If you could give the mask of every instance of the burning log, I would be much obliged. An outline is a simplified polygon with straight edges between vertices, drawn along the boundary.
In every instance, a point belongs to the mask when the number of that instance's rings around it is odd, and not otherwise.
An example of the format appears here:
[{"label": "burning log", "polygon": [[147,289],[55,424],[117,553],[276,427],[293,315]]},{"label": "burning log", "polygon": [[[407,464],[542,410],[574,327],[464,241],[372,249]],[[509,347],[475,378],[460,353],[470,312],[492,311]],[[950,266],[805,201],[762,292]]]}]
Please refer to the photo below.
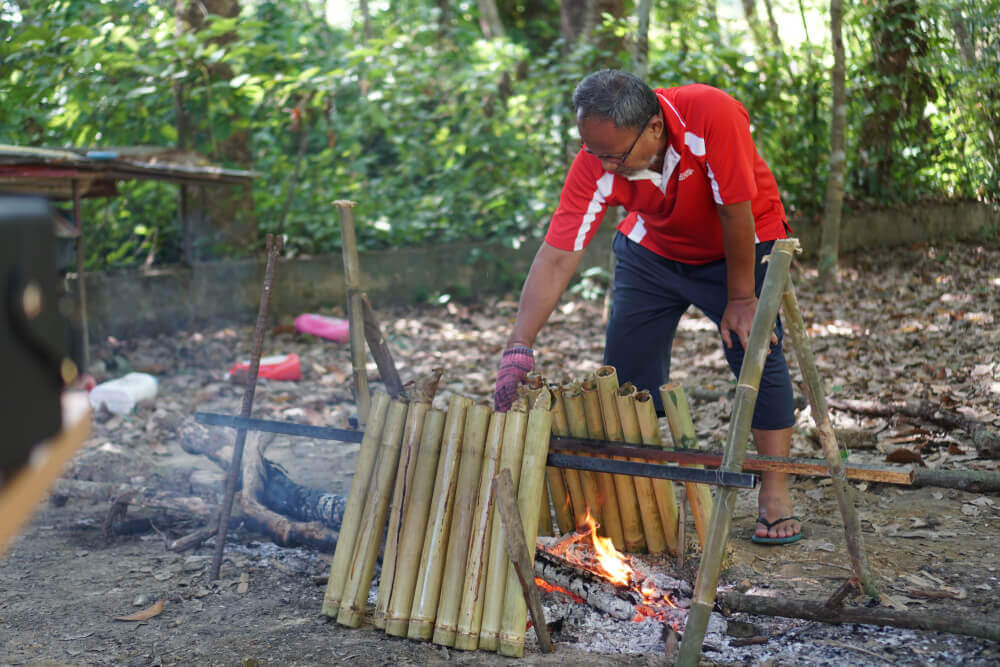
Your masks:
[{"label": "burning log", "polygon": [[[647,550],[646,543],[635,486],[631,477],[624,475],[612,475],[621,519],[625,551],[632,552],[642,552]],[[605,433],[610,440],[622,441],[624,437],[615,397],[619,387],[617,372],[613,366],[604,366],[596,371],[595,378]]]},{"label": "burning log", "polygon": [[398,461],[408,404],[401,400],[393,400],[390,404],[383,429],[380,449],[369,487],[358,539],[346,575],[337,622],[348,627],[358,627],[362,620],[381,540],[386,522]]},{"label": "burning log", "polygon": [[459,459],[467,412],[472,400],[456,394],[450,399],[436,474],[413,598],[407,635],[411,639],[428,640],[432,637],[441,589],[441,584],[454,502]]},{"label": "burning log", "polygon": [[[491,521],[488,564],[485,587],[483,592],[484,606],[479,639],[479,648],[493,651],[497,650],[499,643],[499,634],[506,588],[508,560],[504,547],[506,540],[501,519],[494,510]],[[513,487],[516,492],[519,484],[525,432],[527,419],[525,399],[519,398],[512,406],[506,416],[498,470],[510,470]]]},{"label": "burning log", "polygon": [[[601,504],[601,516],[600,529],[607,532],[607,537],[610,537],[618,549],[625,549],[626,545],[623,522],[613,476],[607,473],[598,473],[594,475],[597,482]],[[594,439],[605,439],[605,431],[596,382],[592,377],[585,380],[581,385],[588,437]]]},{"label": "burning log", "polygon": [[630,620],[635,617],[637,600],[625,589],[620,589],[611,582],[583,569],[579,568],[539,547],[535,553],[534,575],[549,583],[567,590],[580,598],[586,603],[598,610],[620,620]]},{"label": "burning log", "polygon": [[336,617],[339,611],[347,572],[357,538],[365,502],[384,423],[390,400],[386,392],[377,392],[373,398],[367,427],[360,448],[359,457],[344,513],[344,519],[335,550],[321,613],[329,617]]},{"label": "burning log", "polygon": [[432,641],[445,646],[454,646],[459,610],[462,601],[463,583],[466,576],[465,566],[468,557],[473,517],[479,489],[479,482],[491,409],[485,405],[475,405],[468,411],[464,433],[448,545]]}]

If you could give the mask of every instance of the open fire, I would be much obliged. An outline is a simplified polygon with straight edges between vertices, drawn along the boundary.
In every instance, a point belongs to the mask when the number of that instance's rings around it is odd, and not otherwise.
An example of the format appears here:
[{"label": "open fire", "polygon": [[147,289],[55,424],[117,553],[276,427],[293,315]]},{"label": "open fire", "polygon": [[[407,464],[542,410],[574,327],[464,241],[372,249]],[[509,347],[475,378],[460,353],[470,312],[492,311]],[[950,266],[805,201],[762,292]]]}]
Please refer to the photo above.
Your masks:
[{"label": "open fire", "polygon": [[[635,622],[650,620],[669,622],[675,629],[679,629],[683,615],[678,613],[687,601],[671,599],[671,591],[676,595],[679,587],[687,583],[667,577],[668,581],[658,582],[654,576],[646,573],[632,558],[617,551],[610,539],[598,535],[596,523],[589,513],[585,518],[586,526],[560,539],[550,546],[542,546],[543,551],[555,561],[560,561],[570,568],[588,573],[594,577],[613,586],[617,604],[623,597],[631,603],[631,620]],[[596,601],[586,598],[598,595],[579,595],[586,589],[578,587],[578,593],[538,577],[545,585],[539,584],[544,590],[556,590],[572,596],[575,600],[592,604]],[[622,606],[615,604],[613,610],[602,604],[593,605],[621,618],[621,613],[614,612]]]}]

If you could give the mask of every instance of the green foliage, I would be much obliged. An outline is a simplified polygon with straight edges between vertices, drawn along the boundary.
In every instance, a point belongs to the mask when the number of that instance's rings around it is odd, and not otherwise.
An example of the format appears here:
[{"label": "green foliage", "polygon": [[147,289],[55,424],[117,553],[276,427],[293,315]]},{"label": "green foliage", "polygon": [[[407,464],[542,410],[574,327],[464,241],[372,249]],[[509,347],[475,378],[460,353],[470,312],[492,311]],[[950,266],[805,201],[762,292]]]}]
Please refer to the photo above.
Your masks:
[{"label": "green foliage", "polygon": [[[244,2],[239,18],[210,17],[197,33],[176,29],[175,3],[162,0],[0,0],[0,142],[37,146],[176,146],[184,137],[188,149],[222,162],[234,138],[245,145],[250,164],[226,164],[262,172],[252,190],[259,239],[266,231],[286,234],[289,253],[311,254],[337,251],[341,239],[332,200],[353,199],[361,248],[493,239],[515,245],[540,236],[557,200],[568,159],[578,142],[568,101],[575,83],[587,72],[611,62],[630,68],[628,53],[603,53],[594,44],[630,43],[635,17],[607,17],[596,38],[571,45],[560,40],[558,0],[497,1],[508,36],[488,42],[481,37],[476,2],[433,3],[419,0],[373,3],[368,39],[363,38],[360,11],[348,30],[325,23],[318,0]],[[849,4],[845,20],[849,88],[847,198],[870,204],[914,202],[927,197],[997,199],[1000,188],[1000,0],[868,1]],[[812,35],[813,42],[752,52],[748,35],[708,14],[705,3],[657,3],[650,42],[649,81],[657,87],[700,81],[728,90],[751,112],[757,145],[776,175],[789,214],[812,217],[822,210],[828,160],[830,100],[828,36]],[[126,183],[119,198],[85,202],[89,268],[178,261],[181,251],[175,187],[156,183]],[[599,288],[598,276],[592,276],[580,290]],[[189,125],[179,127],[177,100]]]}]

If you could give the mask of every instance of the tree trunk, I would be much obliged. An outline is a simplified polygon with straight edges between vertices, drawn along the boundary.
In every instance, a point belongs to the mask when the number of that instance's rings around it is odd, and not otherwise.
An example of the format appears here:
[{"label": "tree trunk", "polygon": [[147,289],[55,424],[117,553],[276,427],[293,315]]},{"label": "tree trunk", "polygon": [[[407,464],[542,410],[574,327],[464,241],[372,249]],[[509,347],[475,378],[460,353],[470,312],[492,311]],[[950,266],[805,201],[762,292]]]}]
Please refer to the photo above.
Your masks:
[{"label": "tree trunk", "polygon": [[840,231],[844,192],[844,176],[846,157],[846,140],[845,135],[847,106],[846,101],[845,70],[845,60],[842,35],[842,0],[830,0],[831,36],[833,46],[834,62],[832,74],[833,101],[832,106],[830,160],[819,257],[819,282],[824,288],[837,281],[837,273]]},{"label": "tree trunk", "polygon": [[756,6],[756,0],[742,0],[744,15],[758,52],[762,53],[766,52],[768,46],[764,29],[757,15]]},{"label": "tree trunk", "polygon": [[767,14],[768,22],[772,44],[779,50],[783,47],[782,42],[779,35],[778,26],[774,18],[772,2],[771,0],[764,0],[765,9]]},{"label": "tree trunk", "polygon": [[646,80],[648,71],[648,33],[649,29],[652,0],[639,0],[637,7],[637,13],[638,23],[635,43],[634,66],[634,74],[641,79]]},{"label": "tree trunk", "polygon": [[481,29],[483,34],[486,39],[494,39],[504,37],[505,33],[504,28],[499,15],[495,0],[478,0],[479,18]]}]

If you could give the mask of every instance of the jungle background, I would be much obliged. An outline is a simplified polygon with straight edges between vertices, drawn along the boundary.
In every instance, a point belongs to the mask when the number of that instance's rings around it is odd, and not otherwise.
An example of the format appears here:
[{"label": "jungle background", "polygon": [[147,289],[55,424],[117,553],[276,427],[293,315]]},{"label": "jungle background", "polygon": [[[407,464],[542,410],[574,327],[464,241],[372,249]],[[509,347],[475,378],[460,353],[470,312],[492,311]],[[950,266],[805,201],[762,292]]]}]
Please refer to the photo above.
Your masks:
[{"label": "jungle background", "polygon": [[[571,90],[583,74],[604,66],[634,70],[657,87],[702,82],[726,89],[750,111],[757,146],[775,173],[793,224],[822,224],[833,155],[840,156],[843,174],[836,187],[847,208],[918,205],[927,199],[997,201],[1000,182],[1000,0],[710,0],[693,4],[672,0],[427,0],[287,0],[0,0],[0,143],[54,147],[158,146],[171,148],[170,158],[260,171],[250,194],[238,189],[203,201],[204,230],[185,240],[185,221],[193,208],[191,192],[156,181],[121,183],[121,197],[85,201],[88,270],[254,254],[268,232],[284,233],[289,256],[336,252],[341,242],[331,200],[356,199],[359,243],[363,249],[482,239],[518,244],[542,234],[578,141],[570,105]],[[842,22],[844,101],[843,152],[832,148],[834,40],[830,38],[832,10]]]}]

